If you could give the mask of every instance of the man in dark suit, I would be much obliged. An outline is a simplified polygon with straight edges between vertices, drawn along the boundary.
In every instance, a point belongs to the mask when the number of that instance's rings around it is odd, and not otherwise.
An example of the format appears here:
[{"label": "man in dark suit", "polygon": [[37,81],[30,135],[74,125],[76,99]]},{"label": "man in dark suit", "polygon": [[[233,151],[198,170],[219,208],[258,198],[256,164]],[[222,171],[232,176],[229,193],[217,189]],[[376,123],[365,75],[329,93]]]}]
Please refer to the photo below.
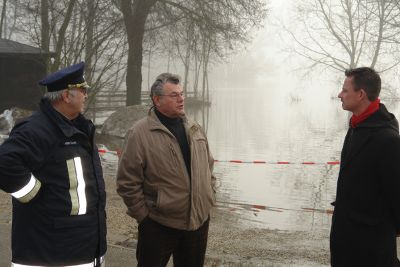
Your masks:
[{"label": "man in dark suit", "polygon": [[400,262],[397,258],[396,237],[400,230],[400,142],[398,122],[394,115],[389,113],[378,97],[381,89],[381,80],[378,74],[371,68],[363,67],[345,71],[346,76],[341,93],[337,96],[341,99],[343,109],[352,112],[349,129],[345,138],[341,156],[341,163],[337,186],[337,192],[332,222],[330,239],[331,263],[332,267],[391,267],[400,266]]}]

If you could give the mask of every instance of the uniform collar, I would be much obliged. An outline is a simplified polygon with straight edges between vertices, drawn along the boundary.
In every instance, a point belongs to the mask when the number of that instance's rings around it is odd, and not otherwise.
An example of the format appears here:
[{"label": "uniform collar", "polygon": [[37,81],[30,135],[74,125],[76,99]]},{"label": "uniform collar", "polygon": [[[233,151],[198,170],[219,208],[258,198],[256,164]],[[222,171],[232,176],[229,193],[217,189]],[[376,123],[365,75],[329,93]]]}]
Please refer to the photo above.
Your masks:
[{"label": "uniform collar", "polygon": [[[71,137],[75,134],[80,133],[82,134],[83,132],[79,130],[75,127],[73,123],[66,118],[53,107],[48,99],[42,98],[41,102],[40,103],[40,110],[61,130],[66,137]],[[75,119],[73,120],[78,121],[80,121],[85,120],[87,124],[88,119],[87,121],[83,116],[84,115],[79,114],[79,116]]]}]

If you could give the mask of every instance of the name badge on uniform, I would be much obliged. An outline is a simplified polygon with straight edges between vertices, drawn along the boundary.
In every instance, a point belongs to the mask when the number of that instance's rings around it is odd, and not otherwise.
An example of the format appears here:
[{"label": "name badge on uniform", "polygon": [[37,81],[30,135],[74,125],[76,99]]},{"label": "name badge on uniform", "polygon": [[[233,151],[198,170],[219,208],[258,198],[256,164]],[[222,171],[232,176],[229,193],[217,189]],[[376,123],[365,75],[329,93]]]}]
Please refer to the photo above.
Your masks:
[{"label": "name badge on uniform", "polygon": [[77,145],[77,142],[75,141],[68,141],[63,144],[66,146],[73,145]]}]

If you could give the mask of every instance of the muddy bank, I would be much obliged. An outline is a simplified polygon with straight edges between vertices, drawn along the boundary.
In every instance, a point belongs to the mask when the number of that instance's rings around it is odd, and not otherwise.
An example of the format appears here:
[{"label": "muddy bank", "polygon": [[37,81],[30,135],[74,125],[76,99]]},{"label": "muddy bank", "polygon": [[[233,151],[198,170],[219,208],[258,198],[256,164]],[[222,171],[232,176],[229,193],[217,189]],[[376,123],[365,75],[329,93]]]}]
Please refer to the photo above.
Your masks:
[{"label": "muddy bank", "polygon": [[[242,222],[228,209],[215,208],[211,216],[209,240],[207,252],[207,266],[329,266],[329,244],[328,240],[329,234],[327,231],[312,232],[287,231],[271,230],[260,228],[255,228]],[[125,208],[123,202],[115,192],[115,177],[106,173],[107,197],[108,231],[108,239],[109,243],[134,249],[136,247],[137,229],[137,225],[135,221],[125,214]]]},{"label": "muddy bank", "polygon": [[[230,208],[219,207],[212,210],[206,266],[305,266],[309,267],[316,266],[329,266],[329,234],[327,230],[320,230],[312,232],[300,231],[285,231],[266,229],[261,225],[256,227],[252,223],[248,223],[234,213]],[[117,161],[116,155],[109,153],[101,154],[107,193],[107,206],[108,240],[109,244],[134,250],[136,246],[137,232],[137,223],[125,213],[126,209],[121,199],[116,192],[115,176]],[[0,223],[11,224],[11,197],[0,190]],[[121,147],[122,139],[117,139],[111,142],[109,138],[99,135],[98,143],[108,140],[106,149],[113,150]]]},{"label": "muddy bank", "polygon": [[[228,210],[216,209],[212,212],[208,247],[207,252],[207,261],[206,266],[328,266],[328,232],[316,232],[312,233],[283,231],[249,227],[238,221],[236,217]],[[107,174],[105,178],[107,189],[108,243],[114,245],[121,246],[134,250],[136,245],[137,227],[135,221],[125,214],[125,208],[123,202],[115,192],[115,178]],[[11,224],[11,204],[10,197],[3,192],[0,192],[0,223]]]}]

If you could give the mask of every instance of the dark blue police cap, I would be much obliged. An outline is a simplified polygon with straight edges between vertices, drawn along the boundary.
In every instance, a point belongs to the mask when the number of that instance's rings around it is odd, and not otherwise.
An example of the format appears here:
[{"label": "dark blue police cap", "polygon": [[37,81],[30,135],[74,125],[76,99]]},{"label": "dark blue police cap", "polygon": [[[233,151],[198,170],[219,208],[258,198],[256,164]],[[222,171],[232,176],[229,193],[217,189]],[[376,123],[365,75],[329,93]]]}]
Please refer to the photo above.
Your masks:
[{"label": "dark blue police cap", "polygon": [[79,63],[60,70],[49,75],[40,81],[39,80],[39,84],[47,87],[47,92],[52,92],[67,89],[81,87],[87,88],[89,87],[85,80],[83,75],[84,69],[84,61]]}]

